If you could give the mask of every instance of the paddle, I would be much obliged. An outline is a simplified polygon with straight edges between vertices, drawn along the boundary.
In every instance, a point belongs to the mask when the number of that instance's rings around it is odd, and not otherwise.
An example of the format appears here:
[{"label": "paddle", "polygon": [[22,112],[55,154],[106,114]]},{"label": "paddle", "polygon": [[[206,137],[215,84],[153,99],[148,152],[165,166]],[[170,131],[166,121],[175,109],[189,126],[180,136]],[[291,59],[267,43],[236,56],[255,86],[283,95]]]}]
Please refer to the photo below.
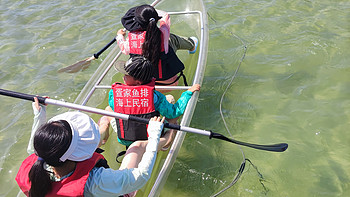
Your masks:
[{"label": "paddle", "polygon": [[90,57],[80,61],[74,64],[64,68],[58,70],[59,73],[64,72],[70,73],[74,73],[80,71],[80,70],[85,69],[89,66],[92,60],[98,59],[99,56],[108,48],[116,41],[116,38],[112,38],[114,39],[112,40],[98,52],[94,54]]},{"label": "paddle", "polygon": [[[130,115],[122,114],[118,113],[90,107],[61,101],[48,98],[16,92],[2,89],[0,89],[0,94],[11,97],[18,98],[26,100],[34,101],[34,97],[37,97],[41,104],[50,104],[58,106],[65,107],[77,110],[113,117],[120,119],[134,121],[147,124],[150,121],[147,119],[138,117]],[[284,143],[275,144],[271,145],[262,145],[254,144],[243,142],[228,138],[218,133],[213,133],[215,132],[210,131],[183,126],[169,123],[165,123],[164,126],[167,128],[193,133],[209,136],[209,139],[214,138],[224,140],[233,143],[253,148],[263,150],[277,152],[283,152],[288,148],[288,144]]]},{"label": "paddle", "polygon": [[[116,41],[116,38],[113,38],[111,41],[98,52],[94,54],[92,54],[94,55],[83,60],[79,61],[74,64],[63,68],[58,70],[59,73],[65,72],[68,73],[74,73],[87,68],[90,64],[92,60],[98,59],[99,56],[107,49]],[[149,5],[154,6],[160,2],[160,0],[156,0]],[[126,31],[125,27],[124,30],[125,31]]]}]

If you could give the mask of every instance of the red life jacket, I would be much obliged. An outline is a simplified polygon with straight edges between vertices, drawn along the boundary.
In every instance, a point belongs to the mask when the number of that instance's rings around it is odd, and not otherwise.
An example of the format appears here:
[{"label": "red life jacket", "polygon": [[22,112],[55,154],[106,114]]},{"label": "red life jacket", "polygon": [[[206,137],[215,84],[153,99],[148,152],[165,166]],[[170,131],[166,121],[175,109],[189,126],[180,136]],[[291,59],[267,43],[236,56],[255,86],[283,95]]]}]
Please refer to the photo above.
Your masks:
[{"label": "red life jacket", "polygon": [[[118,113],[133,115],[140,117],[149,119],[155,116],[159,116],[159,112],[155,111],[154,102],[154,92],[155,80],[154,80],[148,84],[137,86],[130,86],[119,83],[113,83],[112,87],[114,99],[114,111]],[[117,126],[118,130],[118,138],[122,140],[134,141],[139,140],[148,140],[147,129],[147,125],[133,121],[129,121],[120,119],[116,119]]]},{"label": "red life jacket", "polygon": [[[50,192],[45,196],[47,197],[56,196],[54,197],[61,196],[83,196],[85,184],[89,175],[89,173],[99,160],[104,159],[102,155],[98,153],[94,153],[91,158],[81,162],[77,162],[76,167],[72,175],[60,181],[56,182],[52,181],[52,188]],[[17,183],[26,196],[29,196],[29,191],[31,187],[31,183],[29,181],[29,172],[33,165],[37,160],[38,156],[32,154],[23,161],[17,174],[15,179]]]},{"label": "red life jacket", "polygon": [[[174,76],[179,73],[182,73],[182,70],[184,70],[184,65],[178,57],[170,45],[169,44],[169,49],[167,54],[165,54],[164,45],[162,41],[161,46],[161,51],[160,58],[158,66],[158,69],[155,69],[155,73],[154,76],[156,79],[156,81],[163,81],[168,79]],[[142,55],[142,45],[144,42],[146,31],[134,31],[128,33],[128,37],[130,50],[130,56],[132,57],[136,55]],[[163,40],[163,35],[161,35],[161,40]]]}]

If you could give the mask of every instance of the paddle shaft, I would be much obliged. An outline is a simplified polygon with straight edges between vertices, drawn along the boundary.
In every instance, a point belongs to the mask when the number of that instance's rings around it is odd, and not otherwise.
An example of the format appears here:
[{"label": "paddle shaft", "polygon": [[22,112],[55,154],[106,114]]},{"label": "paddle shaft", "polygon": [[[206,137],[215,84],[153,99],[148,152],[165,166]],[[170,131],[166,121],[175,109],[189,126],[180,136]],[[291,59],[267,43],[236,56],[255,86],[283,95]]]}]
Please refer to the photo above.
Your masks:
[{"label": "paddle shaft", "polygon": [[[94,58],[97,59],[98,59],[99,56],[107,49],[116,41],[116,38],[113,38],[107,45],[98,52],[94,54],[93,55]],[[151,6],[155,6],[158,2],[160,2],[159,0],[155,0],[151,5]]]},{"label": "paddle shaft", "polygon": [[[142,118],[135,116],[118,113],[90,107],[67,102],[57,100],[43,97],[16,92],[8,90],[0,89],[0,95],[3,95],[11,97],[18,98],[34,102],[34,97],[38,98],[39,103],[43,104],[47,104],[59,106],[82,111],[113,117],[120,119],[134,121],[147,124],[149,123],[149,119]],[[209,136],[211,135],[211,131],[207,131],[198,129],[184,127],[176,124],[166,123],[163,125],[167,128],[186,131],[186,132],[190,132],[199,134]]]},{"label": "paddle shaft", "polygon": [[97,58],[107,49],[116,41],[116,38],[113,38],[105,47],[98,52],[94,54],[93,55],[95,59],[99,59]]},{"label": "paddle shaft", "polygon": [[[18,98],[31,101],[34,101],[34,97],[37,97],[39,102],[42,104],[49,104],[68,108],[102,115],[118,118],[118,119],[134,121],[146,124],[148,124],[149,120],[144,118],[142,118],[135,116],[118,113],[104,110],[86,106],[66,102],[38,96],[21,93],[2,89],[0,89],[0,94],[11,97]],[[187,132],[209,136],[209,138],[214,138],[224,140],[233,143],[253,148],[263,150],[277,152],[283,152],[288,148],[288,144],[284,143],[277,144],[271,145],[260,145],[247,143],[228,138],[220,134],[205,130],[182,126],[176,124],[166,123],[165,122],[164,127],[168,128],[182,131]]]}]

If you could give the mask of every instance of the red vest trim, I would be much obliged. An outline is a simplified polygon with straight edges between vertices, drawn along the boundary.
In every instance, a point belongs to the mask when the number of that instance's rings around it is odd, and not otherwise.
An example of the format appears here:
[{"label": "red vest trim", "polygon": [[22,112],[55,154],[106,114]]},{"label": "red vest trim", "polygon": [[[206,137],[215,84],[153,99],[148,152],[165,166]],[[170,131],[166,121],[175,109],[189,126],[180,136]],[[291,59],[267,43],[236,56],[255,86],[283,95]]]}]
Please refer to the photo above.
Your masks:
[{"label": "red vest trim", "polygon": [[[98,153],[94,153],[91,158],[81,162],[77,162],[76,168],[72,175],[58,182],[52,182],[52,190],[45,197],[62,196],[83,196],[85,184],[89,175],[89,173],[99,160],[104,159],[102,155]],[[28,175],[31,168],[36,161],[38,157],[34,154],[32,154],[23,161],[15,179],[20,187],[24,194],[28,196],[31,185]]]},{"label": "red vest trim", "polygon": [[119,119],[119,127],[118,127],[120,131],[120,135],[123,140],[125,137],[125,133],[124,129],[123,120],[121,119]]}]

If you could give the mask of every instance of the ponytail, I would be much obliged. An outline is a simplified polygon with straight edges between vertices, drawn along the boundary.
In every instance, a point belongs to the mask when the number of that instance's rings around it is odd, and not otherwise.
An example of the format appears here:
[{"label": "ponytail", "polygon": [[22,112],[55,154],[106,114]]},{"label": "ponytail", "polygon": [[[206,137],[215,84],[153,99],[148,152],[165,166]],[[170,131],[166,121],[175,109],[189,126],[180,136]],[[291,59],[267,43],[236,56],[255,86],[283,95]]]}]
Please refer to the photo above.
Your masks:
[{"label": "ponytail", "polygon": [[31,183],[31,187],[29,191],[29,197],[45,197],[46,194],[50,192],[52,187],[52,183],[49,172],[43,167],[46,163],[53,167],[59,167],[64,165],[66,163],[60,161],[60,158],[68,149],[72,140],[72,131],[69,124],[66,120],[59,120],[47,123],[43,125],[35,132],[34,139],[34,148],[37,155],[39,156],[37,161],[33,165],[29,172],[29,180]]},{"label": "ponytail", "polygon": [[139,24],[142,28],[142,31],[146,31],[144,42],[142,45],[142,55],[146,58],[151,61],[152,65],[156,68],[157,68],[160,57],[162,40],[161,39],[161,32],[157,25],[158,20],[162,17],[159,17],[157,12],[154,7],[145,4],[145,5],[138,6],[135,10],[135,18],[134,18]]},{"label": "ponytail", "polygon": [[151,19],[146,29],[145,41],[144,42],[142,46],[142,52],[143,56],[150,60],[155,68],[157,68],[160,57],[161,49],[161,32],[157,26],[157,21],[152,18]]},{"label": "ponytail", "polygon": [[38,159],[34,164],[30,170],[29,175],[29,180],[31,183],[31,187],[29,191],[29,197],[45,197],[45,196],[51,189],[51,185],[52,183],[50,179],[50,176],[46,170],[45,170],[43,165],[46,163],[41,159]]}]

